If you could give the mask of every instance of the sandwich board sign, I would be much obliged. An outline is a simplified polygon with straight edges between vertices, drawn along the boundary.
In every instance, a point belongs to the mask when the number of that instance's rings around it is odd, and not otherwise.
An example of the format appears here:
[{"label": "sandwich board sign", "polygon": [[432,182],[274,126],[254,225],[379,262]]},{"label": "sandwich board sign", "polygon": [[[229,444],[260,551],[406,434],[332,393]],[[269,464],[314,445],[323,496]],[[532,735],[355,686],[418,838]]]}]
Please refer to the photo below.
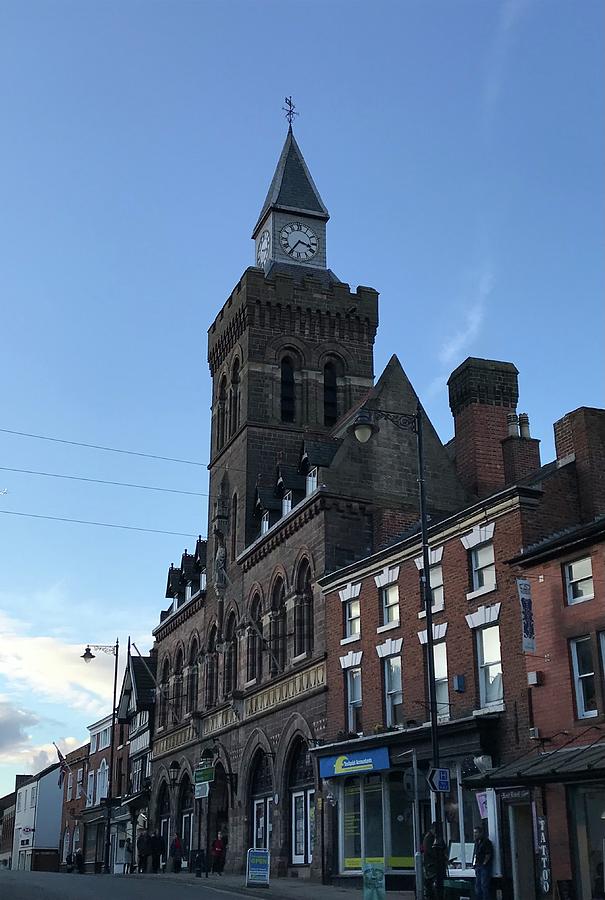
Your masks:
[{"label": "sandwich board sign", "polygon": [[261,887],[269,888],[270,856],[270,851],[265,849],[259,849],[251,848],[247,851],[246,874],[246,886]]}]

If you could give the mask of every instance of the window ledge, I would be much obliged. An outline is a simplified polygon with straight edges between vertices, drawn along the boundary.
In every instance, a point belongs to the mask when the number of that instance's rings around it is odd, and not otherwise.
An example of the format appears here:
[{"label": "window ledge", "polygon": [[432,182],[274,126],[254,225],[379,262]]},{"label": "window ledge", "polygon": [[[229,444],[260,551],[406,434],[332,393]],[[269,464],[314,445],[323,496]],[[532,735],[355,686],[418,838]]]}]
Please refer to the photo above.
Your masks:
[{"label": "window ledge", "polygon": [[505,706],[504,701],[500,701],[495,703],[482,707],[473,711],[473,716],[476,717],[496,712],[505,712]]},{"label": "window ledge", "polygon": [[484,586],[476,590],[467,593],[466,596],[467,601],[471,601],[478,597],[491,593],[497,590],[497,584],[490,586]]},{"label": "window ledge", "polygon": [[583,721],[590,718],[594,718],[599,716],[598,710],[590,710],[583,713],[582,715],[578,716],[578,721]]},{"label": "window ledge", "polygon": [[291,661],[291,663],[294,664],[301,662],[309,658],[311,654],[310,655],[309,651],[305,651],[295,656]]},{"label": "window ledge", "polygon": [[580,604],[594,599],[594,592],[593,594],[581,598],[571,599],[568,598],[567,602],[567,606],[575,606]]},{"label": "window ledge", "polygon": [[[434,615],[444,611],[445,607],[444,601],[440,605],[434,604],[432,606],[432,614]],[[422,609],[418,614],[418,618],[421,619],[426,618],[426,610]]]},{"label": "window ledge", "polygon": [[257,678],[255,677],[245,682],[244,687],[245,688],[249,688],[257,684]]},{"label": "window ledge", "polygon": [[356,634],[343,638],[340,642],[340,646],[344,645],[358,641],[361,639],[361,634]]},{"label": "window ledge", "polygon": [[401,627],[400,626],[400,620],[388,623],[384,625],[380,626],[376,629],[376,633],[381,633]]}]

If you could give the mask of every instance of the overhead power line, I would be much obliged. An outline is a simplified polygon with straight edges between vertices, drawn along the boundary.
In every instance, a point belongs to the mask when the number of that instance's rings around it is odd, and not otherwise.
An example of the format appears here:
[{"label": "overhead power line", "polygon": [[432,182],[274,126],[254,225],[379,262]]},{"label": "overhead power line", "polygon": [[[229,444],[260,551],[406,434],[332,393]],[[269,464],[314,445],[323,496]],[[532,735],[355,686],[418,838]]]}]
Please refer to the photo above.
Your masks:
[{"label": "overhead power line", "polygon": [[167,488],[156,486],[145,485],[98,479],[89,477],[57,473],[53,473],[0,466],[0,470],[10,472],[39,476],[58,478],[114,486],[126,487],[153,491],[164,492],[193,496],[208,497],[208,493]]},{"label": "overhead power line", "polygon": [[0,432],[9,434],[37,439],[93,449],[155,459],[165,461],[169,461],[189,465],[205,468],[207,464],[202,462],[164,456],[138,451],[92,444],[88,443],[23,432],[2,428],[0,428]]},{"label": "overhead power line", "polygon": [[8,510],[0,510],[0,514],[68,523],[118,529],[149,533],[188,537],[197,539],[198,535],[191,533],[185,533],[127,525],[75,519],[70,518],[30,513]]}]

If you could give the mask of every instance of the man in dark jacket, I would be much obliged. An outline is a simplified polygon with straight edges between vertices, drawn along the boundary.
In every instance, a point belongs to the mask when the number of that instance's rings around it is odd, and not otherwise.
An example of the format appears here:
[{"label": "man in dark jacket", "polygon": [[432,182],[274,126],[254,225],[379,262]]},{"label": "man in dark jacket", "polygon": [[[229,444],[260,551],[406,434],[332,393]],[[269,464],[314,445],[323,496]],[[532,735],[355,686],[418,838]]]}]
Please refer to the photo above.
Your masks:
[{"label": "man in dark jacket", "polygon": [[152,869],[154,873],[160,872],[161,858],[165,853],[165,839],[156,831],[154,831],[150,840],[150,850],[152,858]]},{"label": "man in dark jacket", "polygon": [[475,894],[476,900],[490,900],[490,888],[492,876],[493,854],[493,845],[489,838],[485,836],[482,827],[477,825],[474,829],[474,834],[475,840],[474,844],[473,863],[475,870],[476,881],[475,884]]},{"label": "man in dark jacket", "polygon": [[150,851],[150,837],[148,831],[144,831],[139,834],[136,842],[137,850],[137,860],[139,873],[145,873],[147,870],[147,864]]},{"label": "man in dark jacket", "polygon": [[442,840],[437,838],[438,826],[435,821],[424,836],[422,844],[425,895],[428,900],[443,900],[444,894],[444,881],[447,871],[448,856]]}]

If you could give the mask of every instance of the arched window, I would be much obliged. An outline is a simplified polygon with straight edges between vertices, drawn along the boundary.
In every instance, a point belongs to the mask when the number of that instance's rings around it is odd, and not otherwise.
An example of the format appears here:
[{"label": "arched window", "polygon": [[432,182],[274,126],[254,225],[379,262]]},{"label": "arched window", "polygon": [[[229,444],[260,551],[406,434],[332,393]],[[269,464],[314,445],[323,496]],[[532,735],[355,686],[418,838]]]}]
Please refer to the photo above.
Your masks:
[{"label": "arched window", "polygon": [[250,794],[252,802],[252,847],[259,849],[271,849],[272,817],[274,790],[271,768],[268,755],[260,749],[256,755],[253,765]]},{"label": "arched window", "polygon": [[302,740],[298,740],[293,748],[288,771],[288,780],[291,830],[290,837],[291,861],[292,865],[307,865],[312,862],[313,850],[315,839],[315,780],[313,766],[307,744]]},{"label": "arched window", "polygon": [[208,642],[208,647],[206,655],[205,672],[205,697],[206,707],[210,708],[216,704],[217,696],[217,663],[218,665],[216,644],[217,636],[217,631],[216,626],[213,626],[210,632]]},{"label": "arched window", "polygon": [[233,562],[237,555],[237,526],[238,500],[237,493],[235,493],[232,498],[231,519],[231,555]]},{"label": "arched window", "polygon": [[183,654],[180,649],[176,658],[175,675],[174,675],[173,708],[173,720],[176,724],[181,721],[183,708]]},{"label": "arched window", "polygon": [[252,623],[249,628],[247,646],[247,680],[250,681],[254,679],[261,680],[262,676],[263,627],[262,616],[262,608],[260,595],[256,594],[252,601],[250,618]]},{"label": "arched window", "polygon": [[159,723],[160,727],[165,727],[168,722],[169,688],[170,669],[168,660],[166,660],[163,665],[161,678],[159,688],[160,688],[159,703]]},{"label": "arched window", "polygon": [[230,438],[236,432],[239,425],[240,399],[240,366],[239,359],[236,358],[233,364],[231,376],[230,402],[229,415],[229,434]]},{"label": "arched window", "polygon": [[271,608],[271,675],[275,676],[284,670],[286,662],[287,650],[286,621],[285,588],[284,580],[280,578],[276,582],[273,590]]},{"label": "arched window", "polygon": [[198,682],[199,678],[198,673],[198,642],[194,640],[191,646],[189,658],[189,668],[187,680],[187,711],[190,712],[196,711],[198,707]]},{"label": "arched window", "polygon": [[232,613],[229,617],[225,632],[225,641],[226,647],[225,651],[224,672],[224,691],[225,697],[229,695],[236,689],[237,683],[237,640],[235,615]]},{"label": "arched window", "polygon": [[225,374],[221,380],[219,388],[218,401],[217,436],[217,449],[219,450],[224,446],[226,438],[227,394],[227,380]]},{"label": "arched window", "polygon": [[335,367],[332,362],[328,362],[324,367],[324,425],[331,426],[336,423],[338,416],[337,387],[337,375]]},{"label": "arched window", "polygon": [[295,422],[295,393],[294,370],[292,360],[288,357],[283,357],[281,364],[281,420],[284,422]]},{"label": "arched window", "polygon": [[299,568],[297,579],[297,590],[294,609],[294,657],[298,656],[304,653],[311,652],[313,645],[313,598],[311,582],[311,569],[308,561],[304,559]]}]

